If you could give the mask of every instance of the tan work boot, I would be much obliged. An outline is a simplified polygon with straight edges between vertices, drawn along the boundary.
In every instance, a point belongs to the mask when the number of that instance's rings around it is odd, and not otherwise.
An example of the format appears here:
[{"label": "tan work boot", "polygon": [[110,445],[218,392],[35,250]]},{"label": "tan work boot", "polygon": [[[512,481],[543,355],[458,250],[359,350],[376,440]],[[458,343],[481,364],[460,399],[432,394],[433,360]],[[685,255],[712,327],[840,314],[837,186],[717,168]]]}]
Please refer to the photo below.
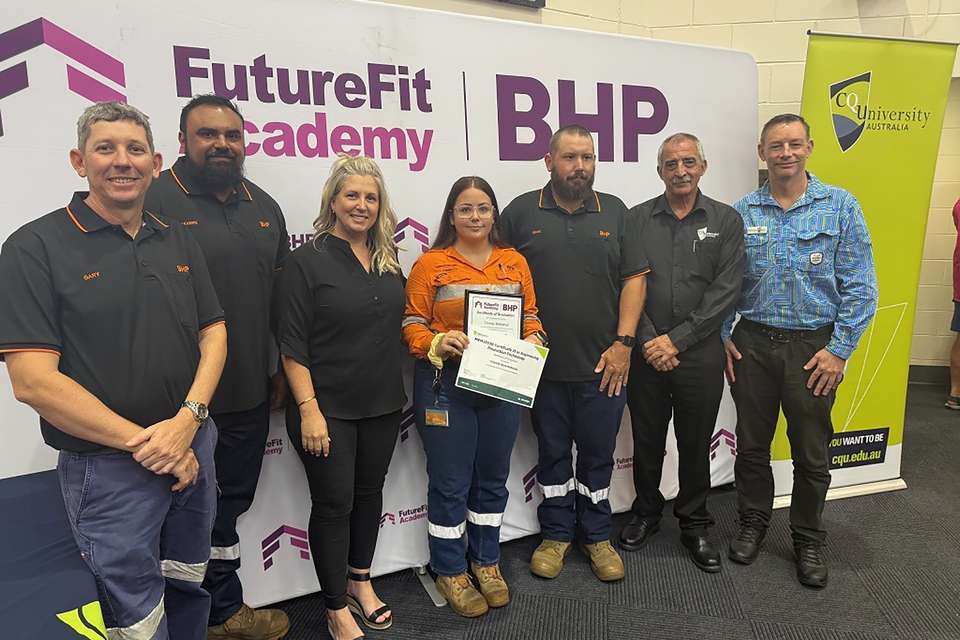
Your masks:
[{"label": "tan work boot", "polygon": [[564,559],[570,553],[571,543],[544,539],[532,555],[530,563],[530,569],[533,574],[545,578],[554,578],[558,576],[564,565]]},{"label": "tan work boot", "polygon": [[499,569],[499,564],[484,566],[471,562],[471,569],[479,585],[479,589],[489,606],[494,608],[504,606],[509,603],[509,589]]},{"label": "tan work boot", "polygon": [[444,597],[452,609],[461,616],[471,618],[485,614],[488,610],[487,600],[476,590],[467,574],[463,573],[455,576],[438,576],[436,580],[437,589]]},{"label": "tan work boot", "polygon": [[229,619],[221,625],[208,627],[207,640],[278,640],[284,637],[289,630],[289,621],[286,613],[278,609],[267,609],[255,610],[243,604],[239,610]]},{"label": "tan work boot", "polygon": [[601,581],[615,581],[624,578],[625,573],[622,559],[607,539],[593,544],[582,544],[581,547],[585,554],[590,558],[592,570]]}]

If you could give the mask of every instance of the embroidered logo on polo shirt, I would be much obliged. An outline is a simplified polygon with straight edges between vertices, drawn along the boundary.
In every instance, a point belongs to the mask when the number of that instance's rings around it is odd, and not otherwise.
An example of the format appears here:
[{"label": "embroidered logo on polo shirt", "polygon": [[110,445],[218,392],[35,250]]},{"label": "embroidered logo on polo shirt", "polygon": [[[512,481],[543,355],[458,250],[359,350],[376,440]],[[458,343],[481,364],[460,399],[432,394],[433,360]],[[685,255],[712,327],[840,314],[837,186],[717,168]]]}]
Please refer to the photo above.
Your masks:
[{"label": "embroidered logo on polo shirt", "polygon": [[183,220],[181,225],[188,226],[198,225],[198,220]]},{"label": "embroidered logo on polo shirt", "polygon": [[541,233],[543,231],[540,229],[535,229],[531,231],[531,235],[537,235]]},{"label": "embroidered logo on polo shirt", "polygon": [[604,238],[608,238],[610,235],[610,231],[600,230],[599,233],[599,237]]},{"label": "embroidered logo on polo shirt", "polygon": [[260,228],[265,229],[270,227],[270,222],[265,220],[260,220],[259,223]]},{"label": "embroidered logo on polo shirt", "polygon": [[88,282],[101,276],[101,272],[95,271],[83,275],[83,280]]},{"label": "embroidered logo on polo shirt", "polygon": [[191,270],[190,269],[189,265],[183,264],[178,264],[177,266],[176,264],[177,271],[181,273],[187,273]]}]

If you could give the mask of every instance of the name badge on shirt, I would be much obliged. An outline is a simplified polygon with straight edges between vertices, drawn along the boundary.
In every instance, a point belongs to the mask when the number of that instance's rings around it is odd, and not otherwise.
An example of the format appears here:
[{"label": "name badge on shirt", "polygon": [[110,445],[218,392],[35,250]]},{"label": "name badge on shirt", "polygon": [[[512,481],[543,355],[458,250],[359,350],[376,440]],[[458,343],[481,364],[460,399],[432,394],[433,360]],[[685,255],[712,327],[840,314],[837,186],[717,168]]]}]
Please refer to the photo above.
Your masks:
[{"label": "name badge on shirt", "polygon": [[425,408],[425,426],[449,427],[448,411],[444,409],[432,408]]},{"label": "name badge on shirt", "polygon": [[810,264],[814,265],[818,265],[822,263],[823,259],[823,253],[819,252],[814,253],[810,254],[809,259]]},{"label": "name badge on shirt", "polygon": [[719,232],[709,232],[708,227],[704,227],[697,230],[697,235],[699,240],[702,241],[706,239],[719,237]]},{"label": "name badge on shirt", "polygon": [[747,235],[760,235],[768,233],[768,228],[765,226],[756,226],[752,227],[747,227]]}]

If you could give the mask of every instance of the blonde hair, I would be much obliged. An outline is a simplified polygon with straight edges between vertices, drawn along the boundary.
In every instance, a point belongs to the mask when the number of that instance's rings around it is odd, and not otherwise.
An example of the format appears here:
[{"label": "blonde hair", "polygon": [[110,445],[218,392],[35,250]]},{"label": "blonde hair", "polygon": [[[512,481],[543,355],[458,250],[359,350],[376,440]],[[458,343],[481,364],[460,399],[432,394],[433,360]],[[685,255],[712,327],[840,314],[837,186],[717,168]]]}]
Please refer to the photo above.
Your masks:
[{"label": "blonde hair", "polygon": [[314,242],[333,230],[336,220],[332,205],[334,200],[341,190],[344,180],[350,176],[368,176],[375,180],[379,193],[379,207],[377,221],[367,234],[367,244],[371,251],[371,265],[379,274],[388,273],[401,274],[401,269],[397,256],[397,248],[394,239],[397,221],[395,213],[391,206],[382,173],[375,161],[369,158],[360,156],[352,157],[341,153],[333,164],[328,178],[323,188],[319,214],[312,224],[315,232]]}]

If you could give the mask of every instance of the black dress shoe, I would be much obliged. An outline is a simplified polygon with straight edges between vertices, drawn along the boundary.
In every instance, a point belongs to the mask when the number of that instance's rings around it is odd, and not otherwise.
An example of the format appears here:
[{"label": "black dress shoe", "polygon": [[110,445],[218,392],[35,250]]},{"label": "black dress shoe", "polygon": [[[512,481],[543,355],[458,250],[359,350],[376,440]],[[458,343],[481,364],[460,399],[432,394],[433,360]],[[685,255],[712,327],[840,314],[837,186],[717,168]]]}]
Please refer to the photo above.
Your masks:
[{"label": "black dress shoe", "polygon": [[749,565],[755,561],[759,553],[761,544],[766,534],[766,526],[756,518],[746,518],[741,520],[740,527],[737,535],[730,543],[728,553],[730,559],[740,564]]},{"label": "black dress shoe", "polygon": [[819,589],[826,586],[828,579],[828,571],[824,557],[822,545],[814,542],[806,543],[795,544],[794,548],[796,556],[797,576],[800,583],[806,586]]},{"label": "black dress shoe", "polygon": [[649,521],[637,516],[633,516],[628,524],[621,530],[619,538],[619,546],[623,549],[629,551],[635,551],[641,549],[659,529],[660,525],[659,521]]},{"label": "black dress shoe", "polygon": [[714,544],[710,541],[706,535],[689,535],[681,534],[681,542],[690,552],[695,565],[702,570],[709,573],[721,572],[721,564],[720,553]]}]

